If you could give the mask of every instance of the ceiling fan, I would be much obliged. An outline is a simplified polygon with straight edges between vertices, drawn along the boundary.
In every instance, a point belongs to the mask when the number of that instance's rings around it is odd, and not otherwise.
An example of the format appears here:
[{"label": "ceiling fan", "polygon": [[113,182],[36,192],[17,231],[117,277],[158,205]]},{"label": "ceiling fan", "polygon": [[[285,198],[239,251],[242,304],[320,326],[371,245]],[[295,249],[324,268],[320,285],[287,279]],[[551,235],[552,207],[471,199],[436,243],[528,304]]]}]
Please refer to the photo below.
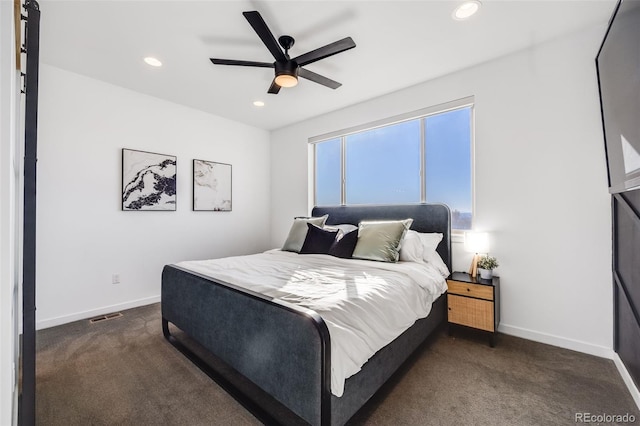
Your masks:
[{"label": "ceiling fan", "polygon": [[291,59],[288,52],[295,42],[293,37],[286,35],[280,36],[277,42],[267,25],[258,11],[248,11],[242,13],[275,59],[274,63],[236,60],[209,58],[215,64],[271,68],[275,68],[275,77],[267,93],[277,94],[281,87],[292,87],[298,84],[298,76],[333,89],[340,87],[340,83],[301,67],[353,48],[357,46],[350,36]]}]

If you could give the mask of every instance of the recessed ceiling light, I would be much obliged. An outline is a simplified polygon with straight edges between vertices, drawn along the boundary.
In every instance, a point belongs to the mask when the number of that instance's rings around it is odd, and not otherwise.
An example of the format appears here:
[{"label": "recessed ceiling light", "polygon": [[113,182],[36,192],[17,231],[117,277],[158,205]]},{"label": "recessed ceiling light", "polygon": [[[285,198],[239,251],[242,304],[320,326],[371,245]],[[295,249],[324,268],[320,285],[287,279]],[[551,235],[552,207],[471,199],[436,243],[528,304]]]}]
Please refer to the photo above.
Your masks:
[{"label": "recessed ceiling light", "polygon": [[453,19],[458,20],[466,20],[472,16],[478,11],[481,6],[481,2],[477,0],[470,0],[464,2],[457,7],[455,9],[452,14]]},{"label": "recessed ceiling light", "polygon": [[266,104],[263,101],[257,100],[253,102],[253,105],[257,107],[262,107]]},{"label": "recessed ceiling light", "polygon": [[147,64],[154,67],[158,67],[162,66],[162,62],[157,59],[153,57],[145,57],[144,60]]}]

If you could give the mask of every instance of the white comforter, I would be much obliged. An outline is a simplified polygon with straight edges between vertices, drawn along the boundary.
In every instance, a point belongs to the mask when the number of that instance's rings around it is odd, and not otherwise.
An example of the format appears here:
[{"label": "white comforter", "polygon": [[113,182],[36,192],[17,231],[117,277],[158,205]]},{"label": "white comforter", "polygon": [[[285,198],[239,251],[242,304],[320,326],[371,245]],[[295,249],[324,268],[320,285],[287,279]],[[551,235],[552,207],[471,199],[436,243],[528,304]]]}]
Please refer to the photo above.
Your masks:
[{"label": "white comforter", "polygon": [[343,259],[325,255],[305,255],[277,250],[272,250],[261,254],[200,261],[182,261],[177,266],[251,290],[284,301],[312,309],[320,315],[327,325],[331,339],[331,387],[333,395],[342,396],[346,379],[359,371],[364,363],[380,349],[392,341],[419,319],[428,316],[433,301],[446,290],[446,282],[435,268],[425,263],[404,262],[386,263],[352,259]]}]

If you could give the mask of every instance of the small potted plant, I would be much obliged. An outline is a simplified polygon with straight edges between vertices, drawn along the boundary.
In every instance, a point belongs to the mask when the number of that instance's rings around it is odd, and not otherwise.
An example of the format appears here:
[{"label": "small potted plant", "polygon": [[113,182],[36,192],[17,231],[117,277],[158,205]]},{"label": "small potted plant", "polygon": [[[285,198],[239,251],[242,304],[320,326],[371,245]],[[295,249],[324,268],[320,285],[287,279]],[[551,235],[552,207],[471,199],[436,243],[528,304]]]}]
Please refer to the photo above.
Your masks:
[{"label": "small potted plant", "polygon": [[477,264],[481,279],[492,279],[493,275],[493,269],[498,268],[499,264],[496,258],[488,255],[485,255],[480,257]]}]

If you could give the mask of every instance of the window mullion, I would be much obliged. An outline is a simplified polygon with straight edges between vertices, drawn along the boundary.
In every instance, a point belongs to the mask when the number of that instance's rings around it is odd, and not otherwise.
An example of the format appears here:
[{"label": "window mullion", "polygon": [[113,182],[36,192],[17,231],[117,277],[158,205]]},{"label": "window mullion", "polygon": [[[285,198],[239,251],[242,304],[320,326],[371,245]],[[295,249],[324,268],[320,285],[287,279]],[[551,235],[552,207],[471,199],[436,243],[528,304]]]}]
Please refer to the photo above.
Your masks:
[{"label": "window mullion", "polygon": [[341,140],[341,160],[340,158],[341,164],[341,205],[346,205],[346,137],[342,135]]},{"label": "window mullion", "polygon": [[420,203],[426,203],[426,163],[426,139],[425,124],[426,118],[422,118],[420,121]]}]

